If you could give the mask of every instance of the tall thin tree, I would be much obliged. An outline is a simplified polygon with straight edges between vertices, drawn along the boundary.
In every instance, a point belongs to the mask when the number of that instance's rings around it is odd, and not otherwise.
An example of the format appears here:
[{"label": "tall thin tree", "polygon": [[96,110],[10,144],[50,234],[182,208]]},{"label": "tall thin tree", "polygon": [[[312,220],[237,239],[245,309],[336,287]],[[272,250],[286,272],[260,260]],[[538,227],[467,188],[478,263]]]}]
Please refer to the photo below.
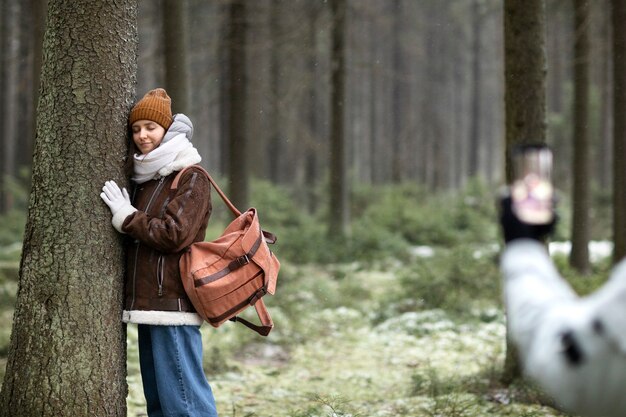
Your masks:
[{"label": "tall thin tree", "polygon": [[123,161],[127,147],[127,115],[133,99],[136,79],[137,26],[136,21],[137,0],[60,0],[49,3],[44,49],[31,194],[19,276],[19,284],[6,372],[0,395],[0,416],[122,416],[126,415],[125,328],[121,321],[123,254],[121,242],[110,222],[110,211],[100,200],[99,194],[104,181],[112,178],[123,184]]},{"label": "tall thin tree", "polygon": [[190,105],[188,51],[188,29],[187,16],[188,2],[183,0],[163,0],[163,19],[164,54],[165,62],[165,85],[172,100],[174,113],[189,113]]},{"label": "tall thin tree", "polygon": [[[30,28],[32,32],[32,49],[33,53],[32,68],[32,95],[33,119],[36,119],[36,107],[38,102],[42,60],[43,58],[43,39],[45,30],[48,0],[30,0],[32,16],[32,27]],[[32,153],[34,146],[34,139],[36,135],[36,123],[32,123],[32,131],[30,140],[26,141],[26,145],[22,152],[26,153],[25,160],[32,165]]]},{"label": "tall thin tree", "polygon": [[472,20],[472,85],[471,98],[472,102],[471,113],[469,143],[468,151],[469,155],[469,159],[468,174],[472,177],[478,175],[480,164],[480,146],[482,142],[480,136],[480,130],[482,107],[482,89],[483,91],[481,64],[482,60],[481,51],[482,44],[481,40],[483,13],[481,9],[483,2],[480,0],[473,0],[471,8]]},{"label": "tall thin tree", "polygon": [[281,80],[282,76],[281,71],[281,35],[281,10],[282,2],[278,0],[272,0],[270,7],[270,38],[271,42],[270,59],[270,79],[271,121],[268,145],[267,148],[267,156],[270,161],[269,168],[269,178],[275,183],[280,182],[280,171],[281,139],[284,129],[281,123]]},{"label": "tall thin tree", "polygon": [[7,211],[13,207],[13,198],[7,186],[10,178],[15,178],[17,171],[16,155],[18,138],[18,129],[16,105],[19,101],[18,83],[20,68],[20,45],[23,41],[20,36],[20,14],[25,12],[18,2],[8,2],[4,4],[5,9],[1,18],[4,19],[3,27],[6,38],[0,39],[3,44],[3,87],[2,92],[3,108],[3,124],[1,128],[2,136],[0,158],[0,191],[2,195],[0,199],[1,204],[0,212]]},{"label": "tall thin tree", "polygon": [[393,69],[394,73],[393,82],[393,88],[391,104],[393,109],[392,114],[393,119],[391,127],[392,129],[392,134],[390,139],[392,152],[391,180],[396,183],[401,182],[406,175],[406,161],[407,155],[405,141],[406,143],[406,115],[405,110],[408,106],[408,93],[409,87],[407,82],[408,74],[406,61],[407,57],[403,50],[404,16],[406,11],[401,0],[394,0],[392,4],[392,17],[393,21],[392,38],[393,42],[392,49]]},{"label": "tall thin tree", "polygon": [[349,226],[349,206],[346,144],[344,128],[345,106],[346,51],[345,44],[346,0],[331,0],[332,25],[331,56],[331,94],[330,169],[330,202],[329,235],[334,238],[342,238],[347,235]]},{"label": "tall thin tree", "polygon": [[[509,183],[513,180],[513,170],[510,158],[512,148],[518,144],[533,142],[546,143],[546,68],[545,45],[545,7],[544,0],[505,0],[504,7],[505,67],[505,87],[506,147],[505,162],[506,178]],[[519,377],[521,372],[515,346],[507,339],[507,349],[503,378],[504,382],[510,382]]]},{"label": "tall thin tree", "polygon": [[590,269],[589,253],[590,227],[589,211],[590,207],[590,176],[589,108],[589,26],[590,12],[588,0],[573,0],[575,37],[574,42],[574,108],[573,116],[574,120],[572,169],[573,175],[573,189],[572,198],[573,204],[571,240],[572,244],[569,260],[570,265],[582,273],[588,273]]},{"label": "tall thin tree", "polygon": [[230,184],[230,197],[235,205],[244,209],[248,207],[249,193],[249,178],[250,174],[247,131],[247,80],[246,76],[247,68],[246,61],[247,5],[245,0],[233,0],[229,9],[229,24],[228,39],[230,78],[229,82],[228,121],[229,142],[228,173]]},{"label": "tall thin tree", "polygon": [[613,112],[614,117],[613,132],[613,233],[614,247],[613,258],[616,263],[626,256],[626,172],[623,168],[623,164],[626,159],[626,118],[622,116],[626,114],[626,25],[626,0],[612,0],[613,60],[614,93]]}]

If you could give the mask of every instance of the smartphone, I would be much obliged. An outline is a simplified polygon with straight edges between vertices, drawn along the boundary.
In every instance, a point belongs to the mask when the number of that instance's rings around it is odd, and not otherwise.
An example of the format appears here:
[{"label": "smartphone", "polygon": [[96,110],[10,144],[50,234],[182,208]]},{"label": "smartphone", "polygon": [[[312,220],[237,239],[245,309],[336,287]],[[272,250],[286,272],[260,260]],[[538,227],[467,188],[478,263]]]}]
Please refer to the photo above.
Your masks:
[{"label": "smartphone", "polygon": [[554,191],[551,178],[552,172],[552,152],[547,145],[539,144],[537,145],[522,145],[514,149],[512,157],[513,161],[514,179],[510,189],[512,209],[519,220],[525,223],[536,225],[547,224],[553,221],[554,215]]}]

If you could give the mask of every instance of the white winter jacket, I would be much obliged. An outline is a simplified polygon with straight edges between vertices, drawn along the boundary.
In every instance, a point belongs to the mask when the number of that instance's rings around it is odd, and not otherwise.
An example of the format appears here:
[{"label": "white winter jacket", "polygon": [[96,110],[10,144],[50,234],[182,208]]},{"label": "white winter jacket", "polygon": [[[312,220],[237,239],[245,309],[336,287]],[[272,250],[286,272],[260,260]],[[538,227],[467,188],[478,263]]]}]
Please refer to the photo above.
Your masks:
[{"label": "white winter jacket", "polygon": [[585,297],[579,297],[558,273],[543,245],[531,239],[519,239],[508,244],[500,258],[504,281],[504,293],[510,336],[519,349],[525,373],[534,380],[566,410],[588,416],[604,416],[609,417],[626,416],[626,260],[616,266],[608,282],[594,293]]}]

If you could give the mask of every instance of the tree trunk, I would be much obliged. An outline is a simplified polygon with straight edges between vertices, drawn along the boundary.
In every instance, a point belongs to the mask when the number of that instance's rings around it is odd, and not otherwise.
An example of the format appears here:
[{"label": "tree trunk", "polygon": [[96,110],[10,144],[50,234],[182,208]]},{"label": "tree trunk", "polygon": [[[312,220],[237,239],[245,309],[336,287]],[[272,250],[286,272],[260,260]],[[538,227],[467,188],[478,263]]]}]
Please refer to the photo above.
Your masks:
[{"label": "tree trunk", "polygon": [[36,114],[39,95],[41,69],[43,54],[43,40],[46,24],[47,4],[47,0],[30,0],[33,26],[29,29],[32,31],[32,51],[33,55],[31,72],[32,74],[32,90],[31,92],[32,120],[29,132],[30,137],[25,141],[25,146],[22,147],[20,153],[23,153],[23,161],[28,167],[32,166],[32,157],[36,132]]},{"label": "tree trunk", "polygon": [[[545,95],[546,73],[545,40],[545,8],[543,0],[505,0],[504,21],[505,47],[505,91],[506,137],[505,169],[507,182],[511,182],[513,178],[513,170],[509,151],[517,144],[532,142],[545,143],[546,131],[546,112]],[[503,381],[509,383],[521,375],[517,351],[507,337],[507,349]]]},{"label": "tree trunk", "polygon": [[626,172],[623,168],[623,164],[626,157],[626,118],[622,117],[626,112],[626,25],[626,0],[612,0],[613,52],[614,97],[613,112],[614,116],[613,129],[613,226],[614,251],[613,258],[616,263],[626,255]]},{"label": "tree trunk", "polygon": [[247,133],[246,128],[247,121],[246,54],[246,34],[247,30],[246,13],[246,0],[234,0],[230,5],[229,54],[229,66],[230,70],[228,123],[229,127],[229,159],[228,168],[230,184],[230,198],[235,205],[244,211],[248,207],[249,193],[249,173]]},{"label": "tree trunk", "polygon": [[274,183],[279,183],[281,176],[280,161],[282,160],[281,156],[281,138],[283,131],[283,127],[281,121],[281,80],[282,76],[281,71],[281,20],[280,15],[282,2],[275,0],[270,4],[270,39],[271,43],[270,56],[270,78],[271,122],[269,127],[270,131],[269,143],[267,147],[267,154],[266,158],[271,162],[269,165],[269,178]]},{"label": "tree trunk", "polygon": [[114,1],[62,0],[49,3],[38,117],[31,196],[20,269],[19,285],[5,378],[0,395],[0,416],[122,416],[126,415],[125,328],[121,322],[123,255],[121,240],[110,224],[111,214],[99,197],[104,181],[110,179],[125,183],[122,166],[127,147],[127,116],[134,96],[137,51],[136,0]]},{"label": "tree trunk", "polygon": [[512,179],[512,165],[510,161],[510,150],[515,144],[530,143],[545,143],[546,135],[546,105],[545,96],[546,74],[545,39],[545,8],[543,0],[505,0],[505,102],[506,124],[506,178],[509,183]]},{"label": "tree trunk", "polygon": [[320,48],[318,38],[318,12],[314,11],[309,21],[308,35],[309,49],[309,57],[307,65],[310,72],[310,79],[308,87],[308,102],[305,122],[308,126],[309,136],[305,162],[305,175],[306,207],[309,213],[314,213],[317,208],[318,199],[315,196],[315,186],[319,176],[318,162],[318,154],[320,153],[322,133],[320,127],[320,109],[322,105],[319,91],[318,62],[321,58],[319,51]]},{"label": "tree trunk", "polygon": [[612,182],[612,137],[613,116],[612,109],[613,91],[611,49],[611,23],[610,0],[604,0],[601,4],[602,10],[601,35],[601,44],[600,48],[604,53],[601,54],[601,58],[600,75],[599,79],[601,100],[600,109],[601,126],[600,131],[600,141],[596,169],[599,185],[602,190],[610,190]]},{"label": "tree trunk", "polygon": [[11,209],[14,204],[13,197],[7,188],[7,181],[11,178],[15,178],[17,171],[16,156],[18,136],[18,107],[19,100],[18,95],[20,56],[20,16],[22,12],[19,2],[7,2],[3,15],[6,38],[1,40],[4,44],[4,83],[2,91],[3,108],[2,145],[0,156],[2,158],[0,176],[2,194],[0,212],[5,212]]},{"label": "tree trunk", "polygon": [[[6,65],[7,61],[6,56],[6,44],[5,40],[10,38],[7,31],[7,22],[9,18],[7,0],[0,0],[0,91],[5,91]],[[4,135],[0,135],[0,214],[6,212],[8,192],[6,181],[4,155],[6,151],[5,139]],[[5,111],[5,101],[0,98],[0,126],[4,126],[7,118]]]},{"label": "tree trunk", "polygon": [[164,47],[165,69],[165,86],[172,100],[172,109],[174,113],[181,113],[188,114],[190,110],[190,105],[188,59],[187,54],[188,50],[187,45],[188,28],[186,11],[188,2],[180,0],[163,0],[163,27]]},{"label": "tree trunk", "polygon": [[409,88],[407,81],[409,75],[406,69],[406,56],[403,50],[403,39],[402,34],[405,27],[403,17],[406,12],[403,7],[401,0],[394,0],[392,6],[392,15],[393,23],[392,36],[393,82],[392,105],[392,135],[391,139],[392,154],[391,181],[395,183],[399,183],[406,177],[406,158],[407,156],[405,142],[407,141],[406,136],[406,109],[409,108],[408,103],[407,96]]},{"label": "tree trunk", "polygon": [[572,168],[573,176],[573,192],[572,196],[573,206],[572,229],[572,247],[569,260],[570,265],[578,271],[585,274],[590,272],[589,252],[590,228],[589,216],[590,204],[590,163],[589,154],[590,150],[588,129],[589,87],[589,5],[588,0],[574,0],[575,16],[574,67],[574,101],[573,164]]},{"label": "tree trunk", "polygon": [[471,112],[469,146],[468,148],[469,156],[469,162],[468,173],[471,178],[479,175],[481,134],[480,127],[482,112],[481,106],[482,102],[482,92],[483,88],[482,83],[481,63],[482,59],[481,52],[481,40],[482,18],[481,6],[482,2],[479,0],[473,0],[471,9],[472,13],[472,81]]},{"label": "tree trunk", "polygon": [[346,0],[331,0],[332,17],[333,21],[332,29],[331,62],[331,99],[330,166],[330,200],[329,237],[340,239],[347,236],[349,224],[348,187],[346,153],[346,147],[344,131],[345,77],[346,72],[345,63],[345,38]]}]

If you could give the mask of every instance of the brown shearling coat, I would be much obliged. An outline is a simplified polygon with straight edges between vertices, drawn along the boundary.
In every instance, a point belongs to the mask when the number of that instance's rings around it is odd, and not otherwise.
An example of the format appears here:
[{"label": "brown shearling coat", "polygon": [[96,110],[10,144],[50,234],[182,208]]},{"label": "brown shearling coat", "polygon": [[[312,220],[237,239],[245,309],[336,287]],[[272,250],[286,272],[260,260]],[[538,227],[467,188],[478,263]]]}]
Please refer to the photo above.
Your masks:
[{"label": "brown shearling coat", "polygon": [[138,210],[124,220],[122,230],[132,238],[127,249],[127,262],[124,310],[129,311],[195,312],[185,292],[179,272],[179,260],[184,250],[192,243],[204,240],[206,229],[211,212],[210,189],[209,181],[199,170],[191,169],[184,174],[175,192],[170,191],[170,187],[178,171],[164,177],[136,185],[132,198],[132,204]]}]

